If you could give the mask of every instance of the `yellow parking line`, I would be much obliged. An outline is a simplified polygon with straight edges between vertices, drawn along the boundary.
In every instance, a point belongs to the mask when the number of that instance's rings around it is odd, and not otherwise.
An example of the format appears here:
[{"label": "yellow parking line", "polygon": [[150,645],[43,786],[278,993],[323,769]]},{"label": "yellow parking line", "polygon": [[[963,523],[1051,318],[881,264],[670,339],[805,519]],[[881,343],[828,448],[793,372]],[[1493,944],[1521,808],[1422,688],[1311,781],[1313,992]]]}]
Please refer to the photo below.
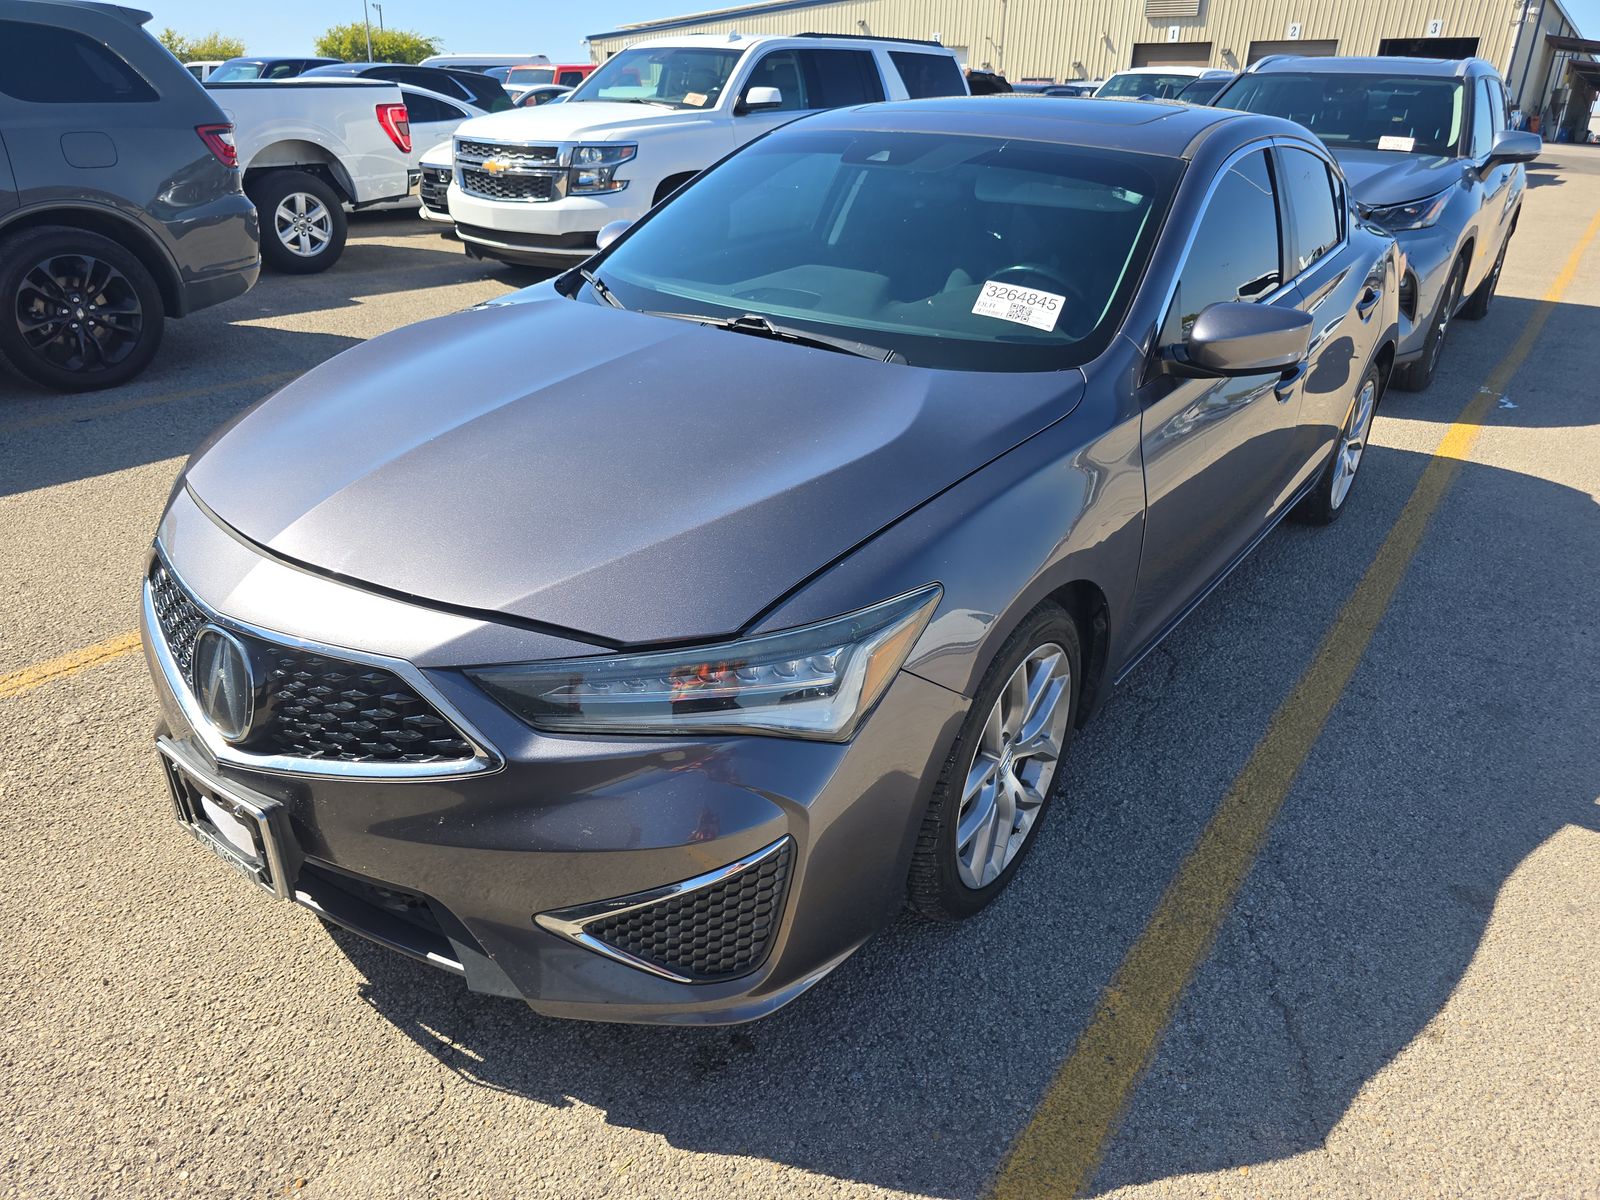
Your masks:
[{"label": "yellow parking line", "polygon": [[288,381],[304,372],[298,371],[280,371],[247,378],[213,383],[147,396],[133,397],[86,409],[62,408],[31,417],[0,425],[0,434],[9,434],[27,430],[77,422],[136,410],[246,387],[265,386]]},{"label": "yellow parking line", "polygon": [[994,1200],[1022,1200],[1075,1196],[1091,1184],[1112,1132],[1167,1028],[1183,991],[1206,955],[1292,785],[1359,664],[1440,503],[1475,443],[1485,414],[1530,353],[1551,314],[1575,276],[1583,254],[1600,231],[1598,212],[1512,347],[1447,432],[1369,568],[1325,636],[1311,664],[1271,720],[1263,736],[1159,902],[1149,922],[1120,965],[1074,1049],[1056,1073],[1030,1121],[1016,1139],[991,1192]]},{"label": "yellow parking line", "polygon": [[23,695],[56,680],[68,677],[136,650],[140,643],[138,634],[130,632],[89,647],[77,650],[57,658],[0,677],[0,700]]}]

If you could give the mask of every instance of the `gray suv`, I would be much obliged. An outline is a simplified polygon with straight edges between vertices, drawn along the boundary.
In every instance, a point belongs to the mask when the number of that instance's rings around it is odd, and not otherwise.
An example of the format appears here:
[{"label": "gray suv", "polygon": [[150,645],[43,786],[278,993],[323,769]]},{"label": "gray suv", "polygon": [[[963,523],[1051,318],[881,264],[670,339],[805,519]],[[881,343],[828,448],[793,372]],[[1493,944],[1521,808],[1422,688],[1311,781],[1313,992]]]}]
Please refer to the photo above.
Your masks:
[{"label": "gray suv", "polygon": [[1314,132],[1336,157],[1365,217],[1394,234],[1407,262],[1400,297],[1402,335],[1395,383],[1411,391],[1428,387],[1436,372],[1448,328],[1455,315],[1477,320],[1488,313],[1508,244],[1517,224],[1526,183],[1523,163],[1536,158],[1542,146],[1537,135],[1507,129],[1505,86],[1492,65],[1482,60],[1277,56],[1259,61],[1217,97],[1215,105],[1287,118]]},{"label": "gray suv", "polygon": [[140,26],[150,14],[108,4],[50,0],[0,0],[0,354],[27,378],[60,391],[81,391],[117,385],[138,374],[154,357],[166,316],[181,316],[239,295],[252,287],[259,270],[257,218],[241,188],[231,124],[198,82]]}]

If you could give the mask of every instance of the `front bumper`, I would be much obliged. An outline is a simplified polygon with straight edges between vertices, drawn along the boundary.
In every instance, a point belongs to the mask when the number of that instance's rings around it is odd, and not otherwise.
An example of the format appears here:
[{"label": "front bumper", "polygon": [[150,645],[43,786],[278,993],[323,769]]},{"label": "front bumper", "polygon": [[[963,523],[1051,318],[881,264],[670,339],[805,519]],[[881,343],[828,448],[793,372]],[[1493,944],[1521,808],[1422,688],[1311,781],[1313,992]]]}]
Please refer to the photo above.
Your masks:
[{"label": "front bumper", "polygon": [[[447,665],[550,656],[548,638],[518,650],[517,642],[539,636],[423,609],[287,568],[250,551],[212,523],[181,492],[162,527],[161,543],[175,573],[217,619],[332,647],[356,645],[415,664],[447,709],[493,746],[494,766],[455,776],[372,780],[354,771],[299,776],[226,761],[195,728],[183,683],[159,654],[161,634],[145,620],[144,636],[170,742],[202,779],[282,808],[286,886],[296,901],[372,939],[464,977],[474,991],[518,996],[546,1015],[617,1021],[724,1024],[763,1016],[802,993],[893,917],[902,904],[904,877],[931,783],[965,710],[959,694],[902,673],[851,743],[843,745],[761,737],[645,738],[570,737],[536,734]],[[598,903],[615,909],[786,846],[785,876],[759,963],[739,975],[686,983],[591,947],[561,923],[587,920]],[[571,655],[593,650],[572,642]]]},{"label": "front bumper", "polygon": [[649,197],[633,185],[621,192],[588,196],[564,196],[541,202],[491,200],[465,193],[457,182],[450,183],[447,195],[448,209],[462,242],[482,255],[516,263],[563,268],[575,265],[596,252],[596,236],[602,227],[617,220],[636,221],[648,208]]}]

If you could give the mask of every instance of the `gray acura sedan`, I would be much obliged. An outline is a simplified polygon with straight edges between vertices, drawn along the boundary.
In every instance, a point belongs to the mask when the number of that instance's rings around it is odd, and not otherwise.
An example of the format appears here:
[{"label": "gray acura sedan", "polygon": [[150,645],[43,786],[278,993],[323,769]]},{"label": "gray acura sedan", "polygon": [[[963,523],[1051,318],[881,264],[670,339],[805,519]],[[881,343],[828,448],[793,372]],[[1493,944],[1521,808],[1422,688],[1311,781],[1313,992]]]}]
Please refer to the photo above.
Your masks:
[{"label": "gray acura sedan", "polygon": [[1100,700],[1287,513],[1325,524],[1345,510],[1396,350],[1398,262],[1392,238],[1354,218],[1340,170],[1304,129],[1275,118],[1179,105],[964,98],[869,106],[796,122],[733,154],[574,271],[497,303],[404,329],[348,350],[241,416],[190,461],[160,526],[143,591],[144,640],[164,712],[157,743],[178,821],[269,893],[547,1015],[626,1021],[737,1022],[770,1013],[820,980],[907,904],[936,919],[961,919],[995,901],[1022,863],[1058,790],[1058,765]]}]

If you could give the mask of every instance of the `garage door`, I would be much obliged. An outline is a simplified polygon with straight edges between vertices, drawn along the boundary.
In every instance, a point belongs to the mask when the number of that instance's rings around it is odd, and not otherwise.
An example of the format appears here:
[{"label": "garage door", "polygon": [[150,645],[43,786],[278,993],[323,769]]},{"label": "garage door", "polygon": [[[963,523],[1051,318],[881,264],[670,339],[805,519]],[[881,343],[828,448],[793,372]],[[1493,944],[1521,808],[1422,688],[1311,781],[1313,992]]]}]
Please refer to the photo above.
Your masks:
[{"label": "garage door", "polygon": [[1247,65],[1253,64],[1265,57],[1273,55],[1332,56],[1337,53],[1337,41],[1332,39],[1326,40],[1299,40],[1253,41],[1249,45]]},{"label": "garage door", "polygon": [[1131,67],[1162,66],[1186,66],[1207,67],[1211,61],[1211,42],[1181,42],[1177,43],[1135,43],[1132,49]]}]

